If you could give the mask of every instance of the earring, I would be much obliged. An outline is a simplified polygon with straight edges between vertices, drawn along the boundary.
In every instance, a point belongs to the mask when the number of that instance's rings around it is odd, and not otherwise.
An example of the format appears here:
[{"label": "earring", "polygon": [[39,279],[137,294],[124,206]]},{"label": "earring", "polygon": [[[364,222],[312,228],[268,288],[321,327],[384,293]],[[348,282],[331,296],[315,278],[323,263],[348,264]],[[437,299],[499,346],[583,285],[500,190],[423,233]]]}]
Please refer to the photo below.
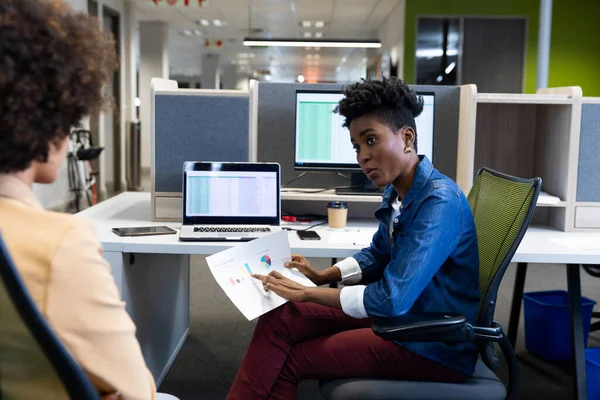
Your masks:
[{"label": "earring", "polygon": [[406,148],[405,146],[404,153],[407,154],[408,154],[412,152],[412,148],[407,146]]}]

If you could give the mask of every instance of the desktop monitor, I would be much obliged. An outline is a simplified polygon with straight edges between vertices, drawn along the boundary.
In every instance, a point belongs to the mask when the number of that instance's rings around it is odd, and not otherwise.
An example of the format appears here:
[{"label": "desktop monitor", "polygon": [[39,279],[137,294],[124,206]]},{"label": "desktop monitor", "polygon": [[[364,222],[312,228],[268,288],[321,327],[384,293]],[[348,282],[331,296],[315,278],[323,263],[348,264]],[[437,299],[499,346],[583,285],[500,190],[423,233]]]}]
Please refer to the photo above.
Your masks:
[{"label": "desktop monitor", "polygon": [[[333,111],[344,95],[338,91],[324,90],[297,90],[296,95],[296,126],[295,149],[295,169],[309,171],[356,172],[360,171],[356,158],[356,153],[351,143],[349,130],[343,126],[344,118]],[[433,92],[416,92],[424,98],[424,109],[420,116],[416,118],[418,154],[423,154],[433,161],[434,109],[435,97]]]}]

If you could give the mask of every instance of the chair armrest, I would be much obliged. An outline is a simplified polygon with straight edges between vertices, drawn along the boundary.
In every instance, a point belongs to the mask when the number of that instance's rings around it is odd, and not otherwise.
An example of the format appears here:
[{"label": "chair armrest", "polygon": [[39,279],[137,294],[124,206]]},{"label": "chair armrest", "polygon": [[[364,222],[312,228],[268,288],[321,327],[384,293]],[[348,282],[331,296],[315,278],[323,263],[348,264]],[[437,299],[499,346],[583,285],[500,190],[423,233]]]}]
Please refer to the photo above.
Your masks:
[{"label": "chair armrest", "polygon": [[382,319],[378,320],[372,324],[372,328],[375,334],[388,341],[416,342],[443,342],[447,343],[458,342],[470,342],[474,340],[474,335],[472,327],[464,316],[456,314],[437,314],[411,315],[403,315],[398,317]]}]

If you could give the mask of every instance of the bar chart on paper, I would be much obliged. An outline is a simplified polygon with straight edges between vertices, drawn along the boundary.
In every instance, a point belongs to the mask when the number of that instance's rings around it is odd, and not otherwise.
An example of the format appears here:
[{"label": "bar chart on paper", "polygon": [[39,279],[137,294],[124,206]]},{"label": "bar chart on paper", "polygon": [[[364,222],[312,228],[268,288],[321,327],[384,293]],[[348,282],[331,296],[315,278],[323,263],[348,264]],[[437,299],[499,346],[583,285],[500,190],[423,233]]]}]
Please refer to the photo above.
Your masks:
[{"label": "bar chart on paper", "polygon": [[297,271],[292,271],[284,267],[284,263],[291,260],[291,254],[287,232],[283,231],[249,242],[240,244],[227,250],[211,256],[206,259],[214,278],[230,299],[249,321],[283,304],[288,301],[271,292],[265,292],[260,281],[252,277],[252,274],[266,275],[273,271],[278,271],[287,277],[307,286],[315,286],[309,280]]}]

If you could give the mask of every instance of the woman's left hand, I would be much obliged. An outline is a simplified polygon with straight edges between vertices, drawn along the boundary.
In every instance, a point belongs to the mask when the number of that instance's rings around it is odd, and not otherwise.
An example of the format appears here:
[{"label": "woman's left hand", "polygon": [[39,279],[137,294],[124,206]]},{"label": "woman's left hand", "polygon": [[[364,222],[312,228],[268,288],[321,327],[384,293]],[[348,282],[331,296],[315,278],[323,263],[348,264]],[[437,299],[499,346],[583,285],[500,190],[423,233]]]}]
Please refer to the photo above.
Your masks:
[{"label": "woman's left hand", "polygon": [[306,291],[308,287],[302,285],[284,276],[280,273],[272,270],[268,275],[252,274],[253,278],[261,281],[265,291],[271,291],[283,298],[291,301],[304,302],[306,297]]}]

